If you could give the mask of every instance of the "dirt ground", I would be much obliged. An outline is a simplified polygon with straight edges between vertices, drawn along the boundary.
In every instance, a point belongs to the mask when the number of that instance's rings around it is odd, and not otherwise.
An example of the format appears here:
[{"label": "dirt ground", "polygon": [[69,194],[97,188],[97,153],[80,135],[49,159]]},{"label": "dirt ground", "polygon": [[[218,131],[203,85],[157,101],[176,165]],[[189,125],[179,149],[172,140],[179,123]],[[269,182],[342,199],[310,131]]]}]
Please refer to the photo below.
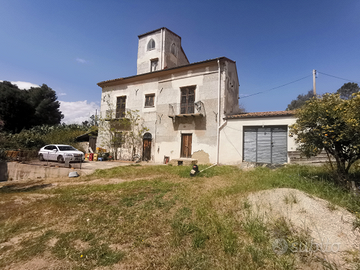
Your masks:
[{"label": "dirt ground", "polygon": [[[291,224],[293,230],[305,233],[311,237],[302,246],[297,243],[292,247],[297,252],[307,252],[312,253],[326,260],[336,263],[338,269],[349,269],[346,262],[348,254],[359,253],[360,249],[360,230],[354,229],[353,224],[355,216],[344,208],[330,204],[328,201],[309,195],[299,190],[286,188],[279,188],[275,189],[262,191],[250,194],[247,199],[251,206],[254,213],[270,223],[282,217]],[[292,248],[287,245],[281,249],[280,252],[285,252],[287,248]],[[283,239],[276,239],[276,244],[284,243]],[[315,250],[319,252],[312,252]]]}]

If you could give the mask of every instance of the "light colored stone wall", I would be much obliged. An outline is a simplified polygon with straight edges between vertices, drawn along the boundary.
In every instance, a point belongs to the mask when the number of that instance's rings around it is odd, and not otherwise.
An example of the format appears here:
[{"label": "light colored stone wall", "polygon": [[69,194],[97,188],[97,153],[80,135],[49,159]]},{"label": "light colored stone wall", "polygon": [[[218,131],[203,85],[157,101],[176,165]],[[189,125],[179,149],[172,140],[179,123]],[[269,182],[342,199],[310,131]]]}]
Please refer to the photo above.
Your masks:
[{"label": "light colored stone wall", "polygon": [[[282,126],[286,125],[289,126],[295,123],[296,119],[294,116],[285,116],[281,117],[246,118],[242,119],[229,119],[226,124],[221,131],[220,136],[220,158],[219,162],[222,164],[240,164],[243,159],[243,128],[247,126]],[[296,144],[294,138],[288,136],[287,143],[288,151],[296,151]],[[290,162],[289,157],[287,162]]]},{"label": "light colored stone wall", "polygon": [[[160,30],[140,38],[138,44],[137,68],[137,74],[141,74],[145,73],[150,72],[150,59],[158,58],[159,60],[158,70],[163,69],[163,66],[161,65],[162,61],[162,44],[163,40],[162,35],[162,31],[160,28]],[[148,51],[147,48],[148,43],[152,38],[155,42],[155,49]]]},{"label": "light colored stone wall", "polygon": [[[181,38],[166,29],[160,29],[147,35],[139,37],[138,49],[137,66],[137,74],[141,74],[150,72],[150,63],[151,59],[158,58],[159,61],[157,70],[176,67],[184,65],[189,64],[189,63],[184,53],[181,48]],[[152,38],[155,42],[155,49],[148,51],[147,48],[148,43]],[[171,46],[174,42],[176,49],[175,55],[171,53]]]},{"label": "light colored stone wall", "polygon": [[[140,80],[135,83],[130,83],[126,85],[119,85],[104,88],[102,93],[101,114],[104,115],[108,109],[106,100],[109,96],[113,109],[116,109],[116,97],[126,95],[126,109],[138,110],[152,136],[152,161],[159,163],[163,162],[165,155],[171,159],[180,157],[181,143],[181,134],[185,133],[192,134],[192,153],[200,152],[205,156],[209,156],[205,163],[212,163],[216,162],[217,123],[218,101],[218,67],[216,62],[209,62],[208,66],[197,67],[192,70],[179,72],[164,76],[146,80]],[[206,116],[199,116],[183,118],[178,118],[174,121],[169,116],[169,104],[173,104],[176,108],[180,109],[181,87],[191,86],[196,85],[195,94],[195,102],[199,101],[203,102],[205,109]],[[232,81],[236,73],[229,74],[228,70],[234,69],[234,63],[226,61],[221,64],[221,117],[225,116],[224,100],[228,90],[227,81]],[[152,108],[144,108],[145,100],[145,94],[155,93],[155,106]],[[237,102],[237,95],[231,94],[232,99],[228,97],[227,106],[234,106]],[[99,145],[101,145],[103,134],[99,134]]]}]

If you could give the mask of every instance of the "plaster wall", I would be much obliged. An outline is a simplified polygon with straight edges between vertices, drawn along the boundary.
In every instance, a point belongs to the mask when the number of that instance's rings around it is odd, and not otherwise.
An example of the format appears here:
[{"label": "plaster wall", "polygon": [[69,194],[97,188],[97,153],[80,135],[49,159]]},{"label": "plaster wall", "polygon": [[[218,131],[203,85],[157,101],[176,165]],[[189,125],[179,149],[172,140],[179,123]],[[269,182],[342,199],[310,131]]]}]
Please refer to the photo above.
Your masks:
[{"label": "plaster wall", "polygon": [[[151,59],[158,59],[158,65],[157,70],[160,70],[185,65],[189,63],[182,49],[181,44],[181,38],[173,33],[165,29],[159,29],[159,30],[148,34],[139,38],[138,48],[137,67],[137,74],[141,74],[150,72],[150,63]],[[152,38],[155,42],[155,49],[147,50],[147,45]],[[175,47],[175,53],[171,53],[171,49],[173,43]]]},{"label": "plaster wall", "polygon": [[[220,133],[220,164],[240,164],[243,159],[243,133],[244,127],[251,126],[288,126],[294,124],[296,120],[296,118],[292,116],[286,116],[282,117],[270,117],[254,118],[232,119],[227,120],[226,124],[222,129]],[[296,144],[294,139],[288,136],[287,141],[287,145],[288,151],[296,151]],[[290,162],[289,156],[287,161]],[[289,130],[288,133],[289,136]]]},{"label": "plaster wall", "polygon": [[[143,120],[143,124],[147,127],[152,135],[152,161],[159,163],[163,162],[165,155],[172,159],[180,157],[181,143],[181,138],[183,133],[192,134],[192,153],[201,151],[202,156],[209,156],[208,160],[212,163],[216,162],[216,157],[218,98],[218,85],[219,87],[218,67],[216,62],[210,62],[209,65],[195,68],[191,70],[179,72],[146,80],[140,80],[136,82],[125,84],[121,84],[104,88],[102,93],[101,114],[104,118],[108,109],[116,110],[116,98],[122,96],[126,96],[126,108],[132,110],[138,110]],[[229,82],[237,81],[237,75],[234,71],[234,63],[226,61],[222,61],[221,66],[221,111],[221,119],[224,117],[226,112],[234,111],[233,108],[229,110],[223,106],[235,107],[238,101],[237,96],[233,91],[238,91],[238,84],[234,83],[233,89],[228,88]],[[187,86],[196,86],[195,91],[195,102],[199,101],[203,102],[205,114],[201,116],[180,117],[172,118],[169,117],[170,105],[176,110],[175,114],[180,114],[181,88]],[[154,107],[149,108],[145,108],[145,94],[155,94],[155,98]],[[103,134],[100,134],[98,139],[101,146],[104,140]],[[229,95],[226,93],[232,91]],[[203,158],[200,160],[207,160]]]},{"label": "plaster wall", "polygon": [[[163,46],[163,38],[162,31],[164,30],[159,29],[159,30],[148,35],[140,37],[139,40],[138,45],[137,68],[137,74],[141,74],[145,73],[150,72],[150,59],[154,59],[158,58],[159,61],[157,70],[159,70],[163,69],[162,62],[162,54],[161,54]],[[151,50],[148,51],[147,48],[148,43],[152,38],[155,42],[155,48]]]}]

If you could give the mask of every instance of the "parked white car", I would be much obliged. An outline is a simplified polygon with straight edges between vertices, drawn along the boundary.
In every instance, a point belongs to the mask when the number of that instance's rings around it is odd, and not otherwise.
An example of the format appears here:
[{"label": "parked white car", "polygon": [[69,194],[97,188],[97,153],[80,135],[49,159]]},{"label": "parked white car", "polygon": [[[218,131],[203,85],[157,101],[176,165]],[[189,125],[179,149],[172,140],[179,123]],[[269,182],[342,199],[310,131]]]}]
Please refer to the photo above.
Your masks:
[{"label": "parked white car", "polygon": [[38,156],[40,161],[46,160],[53,161],[64,162],[66,158],[67,159],[71,161],[83,161],[84,159],[84,153],[73,147],[69,145],[55,144],[51,144],[53,145],[47,145],[41,148],[39,152],[38,151]]}]

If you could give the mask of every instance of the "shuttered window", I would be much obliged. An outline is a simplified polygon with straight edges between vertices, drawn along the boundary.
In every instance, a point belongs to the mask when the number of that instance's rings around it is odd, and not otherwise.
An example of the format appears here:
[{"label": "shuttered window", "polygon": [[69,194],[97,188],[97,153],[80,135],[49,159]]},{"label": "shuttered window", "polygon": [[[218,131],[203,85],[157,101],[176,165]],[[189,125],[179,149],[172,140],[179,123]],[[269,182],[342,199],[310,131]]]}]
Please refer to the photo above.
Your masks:
[{"label": "shuttered window", "polygon": [[117,97],[116,110],[116,118],[121,118],[125,117],[126,105],[126,96],[120,96],[122,97]]},{"label": "shuttered window", "polygon": [[195,86],[189,86],[191,87],[187,87],[181,88],[181,95],[180,114],[190,114],[194,113],[195,92]]},{"label": "shuttered window", "polygon": [[277,127],[244,127],[244,139],[243,156],[244,161],[252,162],[265,163],[281,164],[287,162],[287,126],[281,126]]}]

